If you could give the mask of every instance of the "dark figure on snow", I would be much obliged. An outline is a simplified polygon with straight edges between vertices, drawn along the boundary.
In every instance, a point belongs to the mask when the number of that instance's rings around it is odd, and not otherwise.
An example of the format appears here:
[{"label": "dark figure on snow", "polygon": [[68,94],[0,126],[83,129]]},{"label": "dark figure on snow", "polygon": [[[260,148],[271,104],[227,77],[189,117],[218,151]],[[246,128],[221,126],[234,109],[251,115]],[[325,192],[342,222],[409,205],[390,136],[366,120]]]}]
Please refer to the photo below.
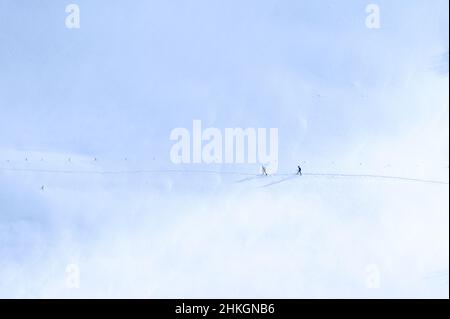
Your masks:
[{"label": "dark figure on snow", "polygon": [[262,175],[267,176],[268,175],[266,169],[266,167],[264,166],[262,166]]},{"label": "dark figure on snow", "polygon": [[302,175],[302,170],[300,166],[298,166],[297,176],[298,175],[302,176],[300,175]]}]

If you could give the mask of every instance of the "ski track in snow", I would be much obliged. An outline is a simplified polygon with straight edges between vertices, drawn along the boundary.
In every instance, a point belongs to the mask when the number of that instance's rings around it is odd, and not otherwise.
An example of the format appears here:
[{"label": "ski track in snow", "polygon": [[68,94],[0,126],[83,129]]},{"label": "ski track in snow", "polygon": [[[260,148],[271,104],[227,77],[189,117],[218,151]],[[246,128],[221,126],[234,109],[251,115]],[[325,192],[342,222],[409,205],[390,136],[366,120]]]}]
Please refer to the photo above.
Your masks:
[{"label": "ski track in snow", "polygon": [[449,182],[429,179],[424,179],[409,177],[369,174],[330,173],[304,173],[300,176],[296,174],[275,174],[267,176],[257,175],[250,173],[231,171],[205,170],[172,170],[168,169],[162,170],[143,169],[137,170],[67,170],[47,169],[25,168],[12,168],[0,167],[0,171],[9,172],[15,172],[53,174],[80,174],[87,175],[128,175],[151,174],[169,173],[182,174],[212,174],[219,175],[242,176],[248,176],[245,178],[237,181],[234,183],[242,183],[258,179],[282,176],[288,176],[278,180],[261,186],[263,188],[279,184],[297,177],[333,177],[368,178],[390,180],[394,180],[406,182],[428,183],[433,184],[449,185]]}]

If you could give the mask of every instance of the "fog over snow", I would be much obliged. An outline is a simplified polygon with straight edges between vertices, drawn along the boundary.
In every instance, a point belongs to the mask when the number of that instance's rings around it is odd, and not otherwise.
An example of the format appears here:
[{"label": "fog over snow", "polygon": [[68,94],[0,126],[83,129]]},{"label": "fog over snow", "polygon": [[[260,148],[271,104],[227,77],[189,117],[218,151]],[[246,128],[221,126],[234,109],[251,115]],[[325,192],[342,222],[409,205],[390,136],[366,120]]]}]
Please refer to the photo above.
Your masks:
[{"label": "fog over snow", "polygon": [[[448,0],[372,1],[380,7],[380,29],[366,27],[368,1],[302,1],[294,0],[206,1],[100,1],[74,0],[80,9],[80,29],[69,29],[65,27],[66,1],[24,1],[0,0],[0,298],[57,298],[108,297],[169,298],[449,298],[449,151]],[[174,164],[171,160],[171,131],[177,127],[192,130],[193,120],[201,120],[203,128],[279,128],[277,171],[269,164],[269,176],[260,176],[260,163]],[[295,175],[298,165],[302,167],[303,176]]]}]

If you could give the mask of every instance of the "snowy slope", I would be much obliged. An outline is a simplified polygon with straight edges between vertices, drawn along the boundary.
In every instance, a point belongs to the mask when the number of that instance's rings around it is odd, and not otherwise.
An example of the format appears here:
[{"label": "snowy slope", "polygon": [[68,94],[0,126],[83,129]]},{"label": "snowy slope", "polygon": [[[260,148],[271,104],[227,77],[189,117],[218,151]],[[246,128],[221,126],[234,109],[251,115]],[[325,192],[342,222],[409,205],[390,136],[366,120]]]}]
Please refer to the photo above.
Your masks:
[{"label": "snowy slope", "polygon": [[[442,297],[448,295],[448,184],[443,184],[362,177],[309,176],[307,171],[304,176],[243,176],[238,174],[178,172],[133,172],[127,168],[116,174],[99,174],[108,171],[98,161],[86,166],[88,159],[71,155],[72,160],[58,168],[60,172],[50,172],[41,162],[40,171],[2,171],[0,189],[2,244],[0,252],[2,262],[0,291],[4,297],[222,297],[231,296],[240,297]],[[80,280],[79,289],[68,289],[66,268],[72,264],[79,266]],[[68,157],[45,154],[46,163],[57,162]],[[37,167],[29,161],[40,157],[33,154],[26,165]]]},{"label": "snowy slope", "polygon": [[[247,0],[170,2],[166,1],[75,1],[80,7],[81,29],[66,29],[64,5],[55,0],[28,1],[1,0],[0,5],[0,297],[268,297],[357,297],[364,298],[449,297],[449,152],[448,1],[376,1],[381,10],[381,28],[372,30],[366,26],[366,1]],[[192,129],[194,119],[222,132],[227,128],[279,128],[278,173],[260,177],[260,164],[174,164],[170,158],[170,132],[176,128]],[[298,165],[302,166],[304,176],[294,176]]]}]

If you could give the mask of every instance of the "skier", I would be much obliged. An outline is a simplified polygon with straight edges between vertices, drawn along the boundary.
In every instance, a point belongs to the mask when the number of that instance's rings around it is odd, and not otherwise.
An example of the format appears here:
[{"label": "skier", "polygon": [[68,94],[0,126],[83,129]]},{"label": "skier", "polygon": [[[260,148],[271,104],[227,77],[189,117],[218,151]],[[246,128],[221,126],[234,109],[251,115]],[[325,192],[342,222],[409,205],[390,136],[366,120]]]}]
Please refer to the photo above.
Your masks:
[{"label": "skier", "polygon": [[302,175],[302,170],[300,166],[298,164],[298,168],[297,175],[301,175],[300,176]]},{"label": "skier", "polygon": [[268,176],[266,169],[266,167],[264,166],[260,167],[262,168],[262,175],[267,176]]}]

